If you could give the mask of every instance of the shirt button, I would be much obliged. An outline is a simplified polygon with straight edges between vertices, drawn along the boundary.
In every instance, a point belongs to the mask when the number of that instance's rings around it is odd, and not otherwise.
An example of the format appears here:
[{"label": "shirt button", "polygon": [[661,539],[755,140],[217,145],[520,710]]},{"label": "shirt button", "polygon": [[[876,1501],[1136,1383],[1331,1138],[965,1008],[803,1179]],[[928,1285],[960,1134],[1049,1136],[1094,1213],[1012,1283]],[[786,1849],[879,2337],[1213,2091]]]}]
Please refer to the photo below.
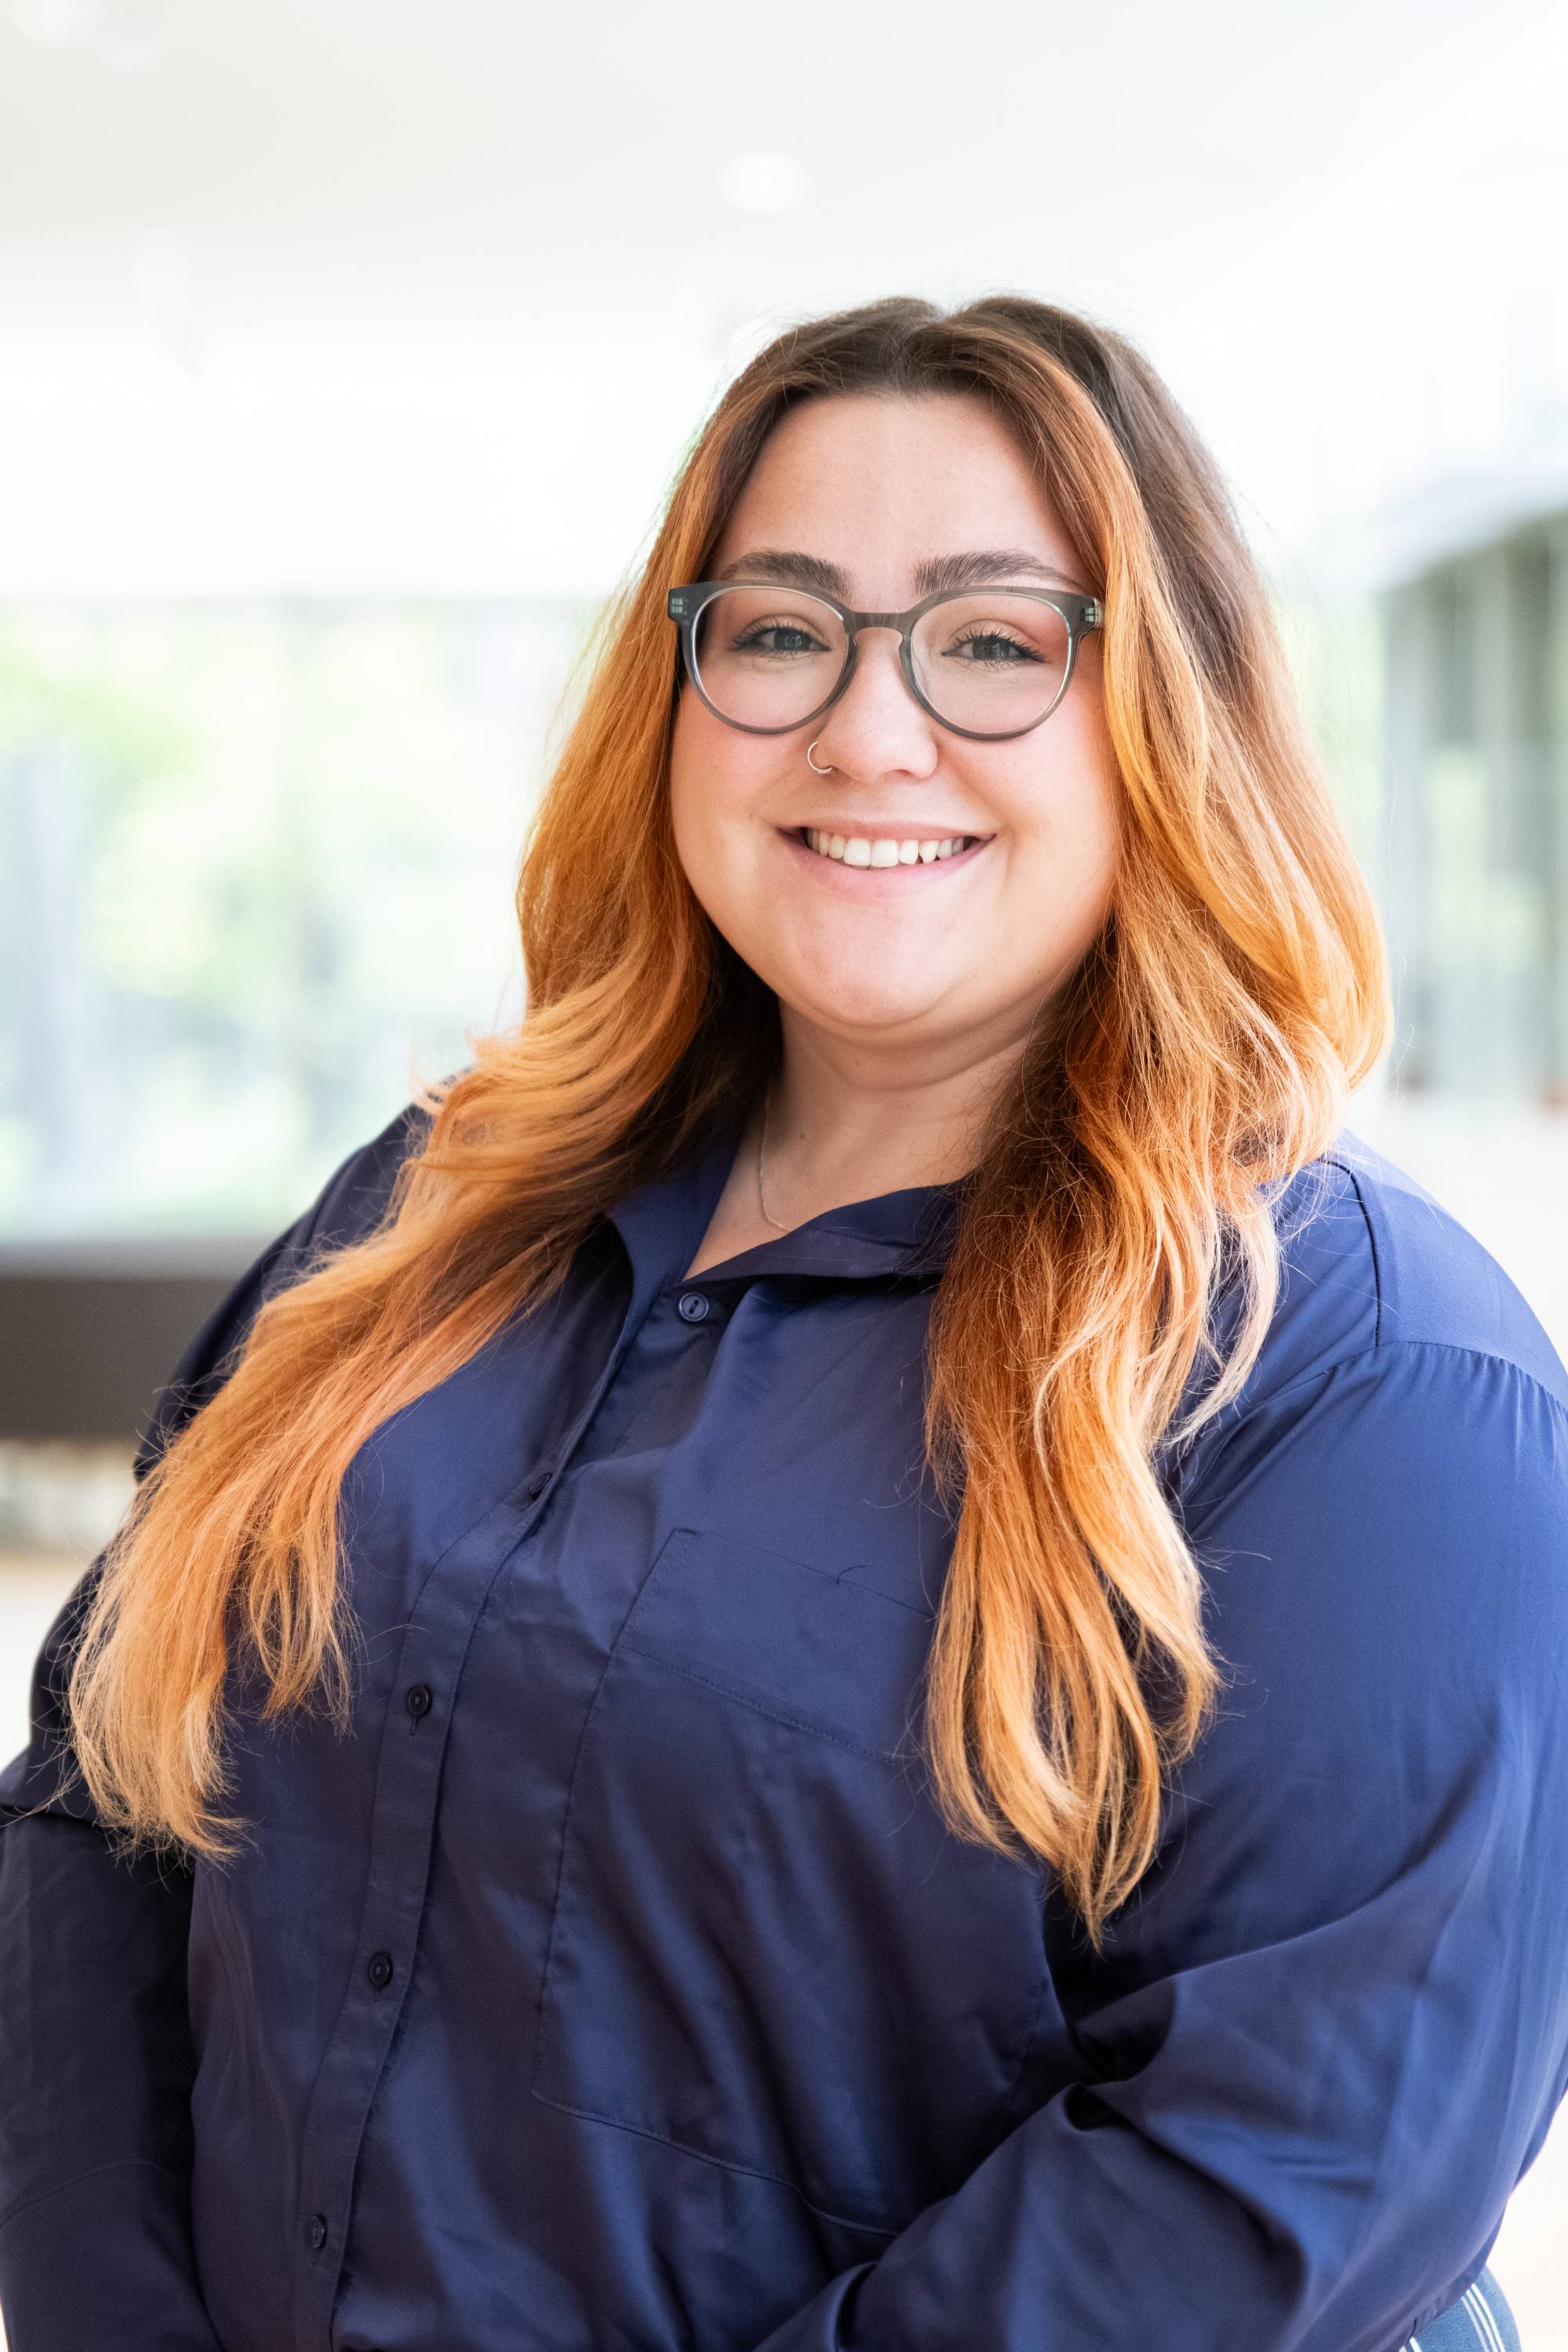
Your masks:
[{"label": "shirt button", "polygon": [[549,1485],[552,1475],[552,1469],[545,1467],[535,1472],[528,1482],[526,1492],[530,1500],[538,1499]]},{"label": "shirt button", "polygon": [[710,1301],[704,1295],[694,1291],[689,1291],[680,1296],[678,1302],[678,1312],[683,1319],[692,1323],[700,1322],[707,1318],[710,1311]]},{"label": "shirt button", "polygon": [[394,1974],[394,1962],[391,1954],[384,1950],[374,1953],[367,1965],[367,1976],[372,1986],[378,1990],[384,1990],[391,1981]]},{"label": "shirt button", "polygon": [[405,1695],[405,1706],[410,1714],[416,1721],[428,1713],[433,1704],[433,1695],[428,1685],[417,1684],[409,1688]]},{"label": "shirt button", "polygon": [[328,2235],[328,2224],[325,2217],[318,2212],[310,2217],[308,2226],[308,2238],[311,2249],[318,2252],[325,2245]]}]

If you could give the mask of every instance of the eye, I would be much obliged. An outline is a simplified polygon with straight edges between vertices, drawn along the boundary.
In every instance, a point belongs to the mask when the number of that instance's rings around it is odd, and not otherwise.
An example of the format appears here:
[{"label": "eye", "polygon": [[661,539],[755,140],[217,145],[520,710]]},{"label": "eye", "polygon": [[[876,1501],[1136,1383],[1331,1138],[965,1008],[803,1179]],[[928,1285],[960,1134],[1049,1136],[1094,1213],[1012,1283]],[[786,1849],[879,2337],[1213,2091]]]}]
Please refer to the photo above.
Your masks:
[{"label": "eye", "polygon": [[782,618],[753,622],[735,635],[731,642],[734,652],[786,657],[826,651],[820,638],[808,626],[797,620]]},{"label": "eye", "polygon": [[1000,666],[1017,664],[1040,664],[1041,656],[1038,651],[1023,639],[992,625],[975,625],[954,640],[949,654],[964,654],[970,663]]}]

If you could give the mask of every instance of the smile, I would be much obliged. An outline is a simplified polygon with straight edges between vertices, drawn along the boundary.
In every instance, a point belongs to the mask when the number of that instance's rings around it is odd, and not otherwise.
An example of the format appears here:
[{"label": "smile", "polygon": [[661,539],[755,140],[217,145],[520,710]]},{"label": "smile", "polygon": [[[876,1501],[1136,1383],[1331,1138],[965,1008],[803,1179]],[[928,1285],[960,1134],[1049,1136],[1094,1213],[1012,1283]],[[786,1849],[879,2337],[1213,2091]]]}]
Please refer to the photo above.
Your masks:
[{"label": "smile", "polygon": [[963,835],[931,837],[846,834],[805,826],[793,829],[787,836],[814,855],[854,867],[886,867],[950,862],[984,845],[989,837]]}]

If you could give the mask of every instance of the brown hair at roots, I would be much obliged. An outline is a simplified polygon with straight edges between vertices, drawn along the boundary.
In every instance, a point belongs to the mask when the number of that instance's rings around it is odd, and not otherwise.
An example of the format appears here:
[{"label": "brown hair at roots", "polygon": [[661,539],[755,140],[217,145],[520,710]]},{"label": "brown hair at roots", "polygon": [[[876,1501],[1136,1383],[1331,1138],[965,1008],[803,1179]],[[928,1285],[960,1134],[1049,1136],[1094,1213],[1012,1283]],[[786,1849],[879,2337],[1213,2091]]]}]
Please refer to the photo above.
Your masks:
[{"label": "brown hair at roots", "polygon": [[[427,1119],[374,1233],[328,1255],[261,1307],[229,1376],[152,1465],[100,1567],[68,1687],[74,1757],[102,1821],[128,1840],[222,1860],[247,1825],[225,1818],[225,1689],[237,1650],[264,1681],[267,1716],[308,1704],[348,1724],[353,1626],[341,1570],[340,1494],[350,1462],[383,1422],[459,1369],[506,1321],[548,1296],[602,1211],[747,1111],[780,1051],[775,1000],[713,929],[684,879],[672,838],[666,785],[679,677],[666,590],[700,577],[771,427],[803,399],[979,394],[1011,429],[1104,604],[1104,695],[1121,787],[1122,848],[1108,921],[1024,1056],[961,1189],[952,1253],[931,1299],[924,1429],[927,1460],[957,1519],[926,1682],[931,1783],[954,1832],[1046,1861],[1096,1944],[1157,1851],[1165,1778],[1211,1720],[1222,1672],[1202,1626],[1203,1580],[1158,1476],[1158,1459],[1238,1393],[1279,1297],[1278,1190],[1322,1152],[1392,1034],[1385,951],[1374,908],[1302,728],[1262,583],[1212,462],[1154,372],[1127,341],[1064,310],[1004,296],[952,310],[893,299],[790,328],[727,388],[685,462],[646,561],[605,615],[589,685],[528,837],[518,888],[528,1008],[520,1024],[471,1041],[472,1064],[419,1097]],[[1228,1349],[1215,1345],[1213,1309],[1223,1289],[1238,1304]]]}]

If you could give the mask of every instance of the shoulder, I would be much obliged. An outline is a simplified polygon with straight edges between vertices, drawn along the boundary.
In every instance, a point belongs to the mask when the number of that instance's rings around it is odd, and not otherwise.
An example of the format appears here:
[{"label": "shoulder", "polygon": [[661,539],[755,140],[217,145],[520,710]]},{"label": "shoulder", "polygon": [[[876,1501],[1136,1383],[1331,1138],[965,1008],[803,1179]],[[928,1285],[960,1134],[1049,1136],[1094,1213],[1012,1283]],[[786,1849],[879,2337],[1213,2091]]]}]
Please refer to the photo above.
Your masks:
[{"label": "shoulder", "polygon": [[1412,1175],[1347,1127],[1326,1152],[1297,1173],[1274,1204],[1281,1265],[1280,1288],[1268,1338],[1240,1402],[1245,1406],[1362,1358],[1390,1364],[1402,1349],[1425,1348],[1510,1366],[1568,1409],[1568,1370],[1528,1300],[1485,1244]]},{"label": "shoulder", "polygon": [[376,1226],[387,1208],[395,1179],[405,1161],[421,1149],[429,1130],[430,1116],[416,1102],[404,1107],[376,1135],[350,1153],[335,1171],[310,1208],[289,1231],[289,1258],[317,1257],[366,1237]]},{"label": "shoulder", "polygon": [[416,1101],[405,1107],[374,1137],[353,1150],[339,1165],[307,1208],[264,1249],[218,1310],[218,1320],[246,1319],[268,1297],[303,1276],[326,1256],[369,1236],[387,1210],[399,1170],[422,1146],[429,1130],[429,1117]]},{"label": "shoulder", "polygon": [[197,1330],[160,1391],[135,1459],[135,1475],[140,1480],[173,1437],[216,1391],[234,1367],[255,1318],[268,1300],[304,1276],[322,1258],[371,1234],[388,1207],[396,1176],[405,1160],[419,1150],[429,1130],[430,1115],[416,1101],[405,1107],[377,1134],[348,1154],[304,1211],[265,1246]]},{"label": "shoulder", "polygon": [[1331,1719],[1345,1711],[1378,1738],[1437,1706],[1468,1707],[1475,1721],[1496,1724],[1500,1693],[1511,1695],[1517,1736],[1560,1710],[1560,1656],[1568,1633],[1568,1374],[1529,1303],[1484,1245],[1410,1175],[1353,1135],[1344,1134],[1276,1202],[1283,1268],[1279,1301],[1260,1355],[1238,1396],[1200,1430],[1169,1491],[1205,1580],[1221,1649],[1253,1675],[1253,1697],[1268,1690],[1280,1736],[1295,1736],[1288,1689]]},{"label": "shoulder", "polygon": [[[1241,1391],[1181,1454],[1173,1485],[1185,1510],[1207,1510],[1261,1472],[1304,1496],[1322,1476],[1342,1477],[1353,1452],[1390,1486],[1427,1483],[1445,1450],[1499,1502],[1522,1480],[1546,1481],[1560,1506],[1568,1504],[1568,1370],[1528,1300],[1486,1246],[1409,1173],[1348,1129],[1283,1188],[1273,1204],[1281,1257],[1279,1291],[1264,1344]],[[1234,1294],[1216,1318],[1216,1337],[1225,1345],[1235,1331]],[[1194,1371],[1194,1391],[1213,1376],[1202,1364]]]}]

